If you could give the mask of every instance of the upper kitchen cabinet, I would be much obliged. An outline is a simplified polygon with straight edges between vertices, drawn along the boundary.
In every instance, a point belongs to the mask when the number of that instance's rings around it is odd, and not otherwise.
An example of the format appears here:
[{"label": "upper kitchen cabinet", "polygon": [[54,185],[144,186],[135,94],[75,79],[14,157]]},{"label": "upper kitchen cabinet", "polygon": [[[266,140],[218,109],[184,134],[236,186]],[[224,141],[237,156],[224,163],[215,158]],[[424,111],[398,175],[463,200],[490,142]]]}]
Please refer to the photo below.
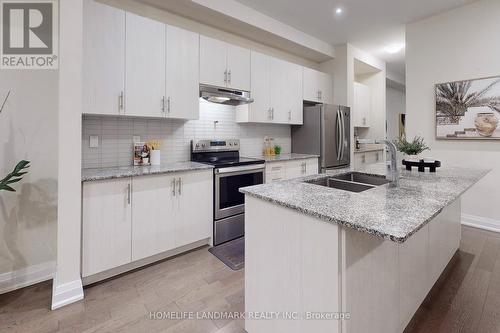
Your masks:
[{"label": "upper kitchen cabinet", "polygon": [[125,77],[125,115],[139,116],[164,117],[166,108],[165,85],[165,68],[166,64],[165,57],[165,24],[127,12],[126,15],[126,54]]},{"label": "upper kitchen cabinet", "polygon": [[231,88],[246,91],[250,91],[250,50],[243,48],[218,40],[204,36],[200,36],[200,83],[214,86]]},{"label": "upper kitchen cabinet", "polygon": [[353,110],[353,121],[355,127],[370,127],[371,100],[371,91],[369,86],[354,81],[354,87]]},{"label": "upper kitchen cabinet", "polygon": [[251,54],[251,95],[254,100],[251,104],[238,107],[236,119],[237,122],[274,123],[285,124],[302,124],[302,111],[303,107],[302,98],[302,67],[292,63],[252,51]]},{"label": "upper kitchen cabinet", "polygon": [[305,67],[303,69],[303,99],[307,101],[329,104],[333,104],[333,79],[331,75]]},{"label": "upper kitchen cabinet", "polygon": [[166,30],[166,97],[165,114],[167,118],[199,119],[199,35],[190,31],[167,25]]},{"label": "upper kitchen cabinet", "polygon": [[83,79],[83,113],[93,114],[114,115],[124,114],[123,102],[124,86],[125,51],[125,12],[121,10],[90,0],[83,2],[84,10],[83,35],[83,60],[84,64]]}]

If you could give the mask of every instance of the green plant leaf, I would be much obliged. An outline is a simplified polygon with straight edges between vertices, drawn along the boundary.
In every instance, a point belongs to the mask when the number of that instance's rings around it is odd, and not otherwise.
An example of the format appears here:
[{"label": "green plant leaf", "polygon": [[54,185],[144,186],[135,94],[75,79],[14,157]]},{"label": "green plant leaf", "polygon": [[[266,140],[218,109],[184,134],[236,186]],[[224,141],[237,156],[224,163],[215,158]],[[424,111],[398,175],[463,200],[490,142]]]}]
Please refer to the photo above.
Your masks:
[{"label": "green plant leaf", "polygon": [[21,171],[26,169],[30,167],[29,163],[31,162],[25,160],[21,160],[23,161],[18,162],[13,171],[7,175],[4,179],[0,180],[0,191],[3,190],[13,192],[15,192],[15,189],[8,185],[11,184],[16,183],[22,180],[22,176],[26,174],[28,172],[26,171]]}]

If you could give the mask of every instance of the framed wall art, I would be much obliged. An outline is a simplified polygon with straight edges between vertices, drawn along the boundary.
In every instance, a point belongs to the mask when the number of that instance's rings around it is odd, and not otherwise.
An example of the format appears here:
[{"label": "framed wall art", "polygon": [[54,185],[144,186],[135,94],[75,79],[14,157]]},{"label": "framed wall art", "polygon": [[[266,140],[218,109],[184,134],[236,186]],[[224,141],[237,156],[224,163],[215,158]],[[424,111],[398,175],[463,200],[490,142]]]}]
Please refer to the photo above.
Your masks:
[{"label": "framed wall art", "polygon": [[453,140],[470,139],[482,140],[487,139],[495,139],[500,140],[500,129],[499,125],[500,113],[500,76],[487,78],[436,84],[436,138]]}]

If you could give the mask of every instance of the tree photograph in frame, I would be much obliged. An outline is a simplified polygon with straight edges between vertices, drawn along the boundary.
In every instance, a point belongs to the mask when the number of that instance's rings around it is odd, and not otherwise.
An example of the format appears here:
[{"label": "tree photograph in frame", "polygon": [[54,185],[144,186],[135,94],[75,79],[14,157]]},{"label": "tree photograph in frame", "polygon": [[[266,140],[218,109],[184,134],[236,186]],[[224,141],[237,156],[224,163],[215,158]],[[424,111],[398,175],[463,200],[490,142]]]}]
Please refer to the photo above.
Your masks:
[{"label": "tree photograph in frame", "polygon": [[487,78],[436,84],[436,139],[474,139],[478,140],[485,139],[500,139],[500,130],[499,126],[500,112],[500,76]]}]

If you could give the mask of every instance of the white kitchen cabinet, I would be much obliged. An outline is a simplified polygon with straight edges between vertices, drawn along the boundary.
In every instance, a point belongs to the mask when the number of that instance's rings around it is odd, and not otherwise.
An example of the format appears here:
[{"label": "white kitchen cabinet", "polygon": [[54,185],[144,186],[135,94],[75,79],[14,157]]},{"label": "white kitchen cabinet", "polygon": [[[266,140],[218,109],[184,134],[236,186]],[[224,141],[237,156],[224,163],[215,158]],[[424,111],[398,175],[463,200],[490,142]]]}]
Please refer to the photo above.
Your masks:
[{"label": "white kitchen cabinet", "polygon": [[319,173],[318,164],[318,158],[313,158],[311,159],[298,160],[288,163],[286,172],[287,174],[287,179],[289,179],[317,174]]},{"label": "white kitchen cabinet", "polygon": [[250,89],[250,50],[234,45],[228,44],[227,49],[227,64],[228,78],[227,87],[240,90],[249,91]]},{"label": "white kitchen cabinet", "polygon": [[212,170],[191,172],[182,172],[163,175],[156,175],[137,177],[133,178],[132,200],[133,204],[132,229],[132,260],[137,260],[211,237],[213,220],[212,215]]},{"label": "white kitchen cabinet", "polygon": [[246,91],[250,91],[250,50],[208,37],[204,36],[200,36],[200,83],[214,86],[231,88]]},{"label": "white kitchen cabinet", "polygon": [[236,117],[236,122],[278,123],[276,124],[302,124],[303,119],[302,116],[303,105],[302,94],[302,67],[292,63],[256,52],[251,51],[251,95],[255,102],[248,105],[244,105],[237,108]]},{"label": "white kitchen cabinet", "polygon": [[303,77],[302,72],[303,70],[301,66],[291,63],[286,63],[286,75],[287,89],[285,93],[285,100],[288,101],[287,110],[288,108],[288,123],[295,125],[303,125]]},{"label": "white kitchen cabinet", "polygon": [[177,174],[177,192],[176,199],[178,203],[176,205],[177,210],[174,230],[175,234],[174,245],[178,247],[192,243],[201,240],[212,237],[213,223],[213,205],[212,201],[213,191],[213,170],[202,171],[182,173]]},{"label": "white kitchen cabinet", "polygon": [[133,261],[145,258],[174,248],[174,236],[175,222],[178,217],[178,209],[176,200],[176,192],[174,192],[174,182],[177,179],[172,175],[152,175],[150,176],[135,177],[132,181],[133,185],[132,212],[132,259]]},{"label": "white kitchen cabinet", "polygon": [[168,25],[166,25],[166,71],[165,75],[166,81],[166,90],[165,94],[166,98],[165,112],[165,116],[169,118],[194,119],[199,119],[199,35],[189,31]]},{"label": "white kitchen cabinet", "polygon": [[287,90],[288,86],[287,81],[287,67],[285,61],[272,57],[268,57],[269,69],[271,112],[271,122],[276,123],[289,123],[289,102],[286,98],[288,97]]},{"label": "white kitchen cabinet", "polygon": [[82,208],[83,219],[82,272],[83,277],[88,277],[98,273],[111,270],[123,265],[132,264],[119,269],[119,273],[138,266],[137,261],[150,258],[170,250],[179,252],[179,248],[198,242],[207,243],[212,236],[213,220],[213,202],[212,198],[213,182],[213,170],[206,170],[179,172],[157,175],[148,175],[129,178],[87,182],[83,185]]},{"label": "white kitchen cabinet", "polygon": [[379,163],[383,162],[384,154],[382,149],[380,150],[364,152],[355,152],[354,155],[354,164],[355,168],[361,168],[370,164]]},{"label": "white kitchen cabinet", "polygon": [[131,205],[131,182],[130,178],[108,180],[83,183],[82,203],[82,276],[86,277],[131,262],[131,235],[132,229],[131,216],[132,212]]},{"label": "white kitchen cabinet", "polygon": [[329,104],[333,104],[333,79],[331,75],[321,72],[315,70],[310,68],[304,67],[303,70],[303,99],[307,101]]},{"label": "white kitchen cabinet", "polygon": [[83,64],[84,68],[83,75],[83,113],[91,114],[114,115],[124,114],[123,102],[125,57],[125,11],[90,0],[86,0],[83,4],[84,11],[83,30]]},{"label": "white kitchen cabinet", "polygon": [[369,86],[356,82],[354,82],[354,88],[353,109],[354,127],[370,127],[371,101],[371,91]]},{"label": "white kitchen cabinet", "polygon": [[273,162],[266,162],[266,183],[300,177],[317,174],[319,172],[318,165],[318,158],[310,158],[306,159],[292,160],[287,161]]},{"label": "white kitchen cabinet", "polygon": [[165,26],[163,23],[156,21],[127,12],[126,15],[126,55],[125,78],[125,114],[131,116],[139,116],[164,117],[165,99]]},{"label": "white kitchen cabinet", "polygon": [[268,56],[257,52],[251,51],[251,95],[254,100],[254,103],[238,106],[236,109],[236,121],[239,122],[259,122],[258,123],[271,122],[271,99],[269,61]]},{"label": "white kitchen cabinet", "polygon": [[201,35],[200,38],[200,83],[205,84],[222,87],[226,87],[227,77],[227,44],[222,41]]}]

